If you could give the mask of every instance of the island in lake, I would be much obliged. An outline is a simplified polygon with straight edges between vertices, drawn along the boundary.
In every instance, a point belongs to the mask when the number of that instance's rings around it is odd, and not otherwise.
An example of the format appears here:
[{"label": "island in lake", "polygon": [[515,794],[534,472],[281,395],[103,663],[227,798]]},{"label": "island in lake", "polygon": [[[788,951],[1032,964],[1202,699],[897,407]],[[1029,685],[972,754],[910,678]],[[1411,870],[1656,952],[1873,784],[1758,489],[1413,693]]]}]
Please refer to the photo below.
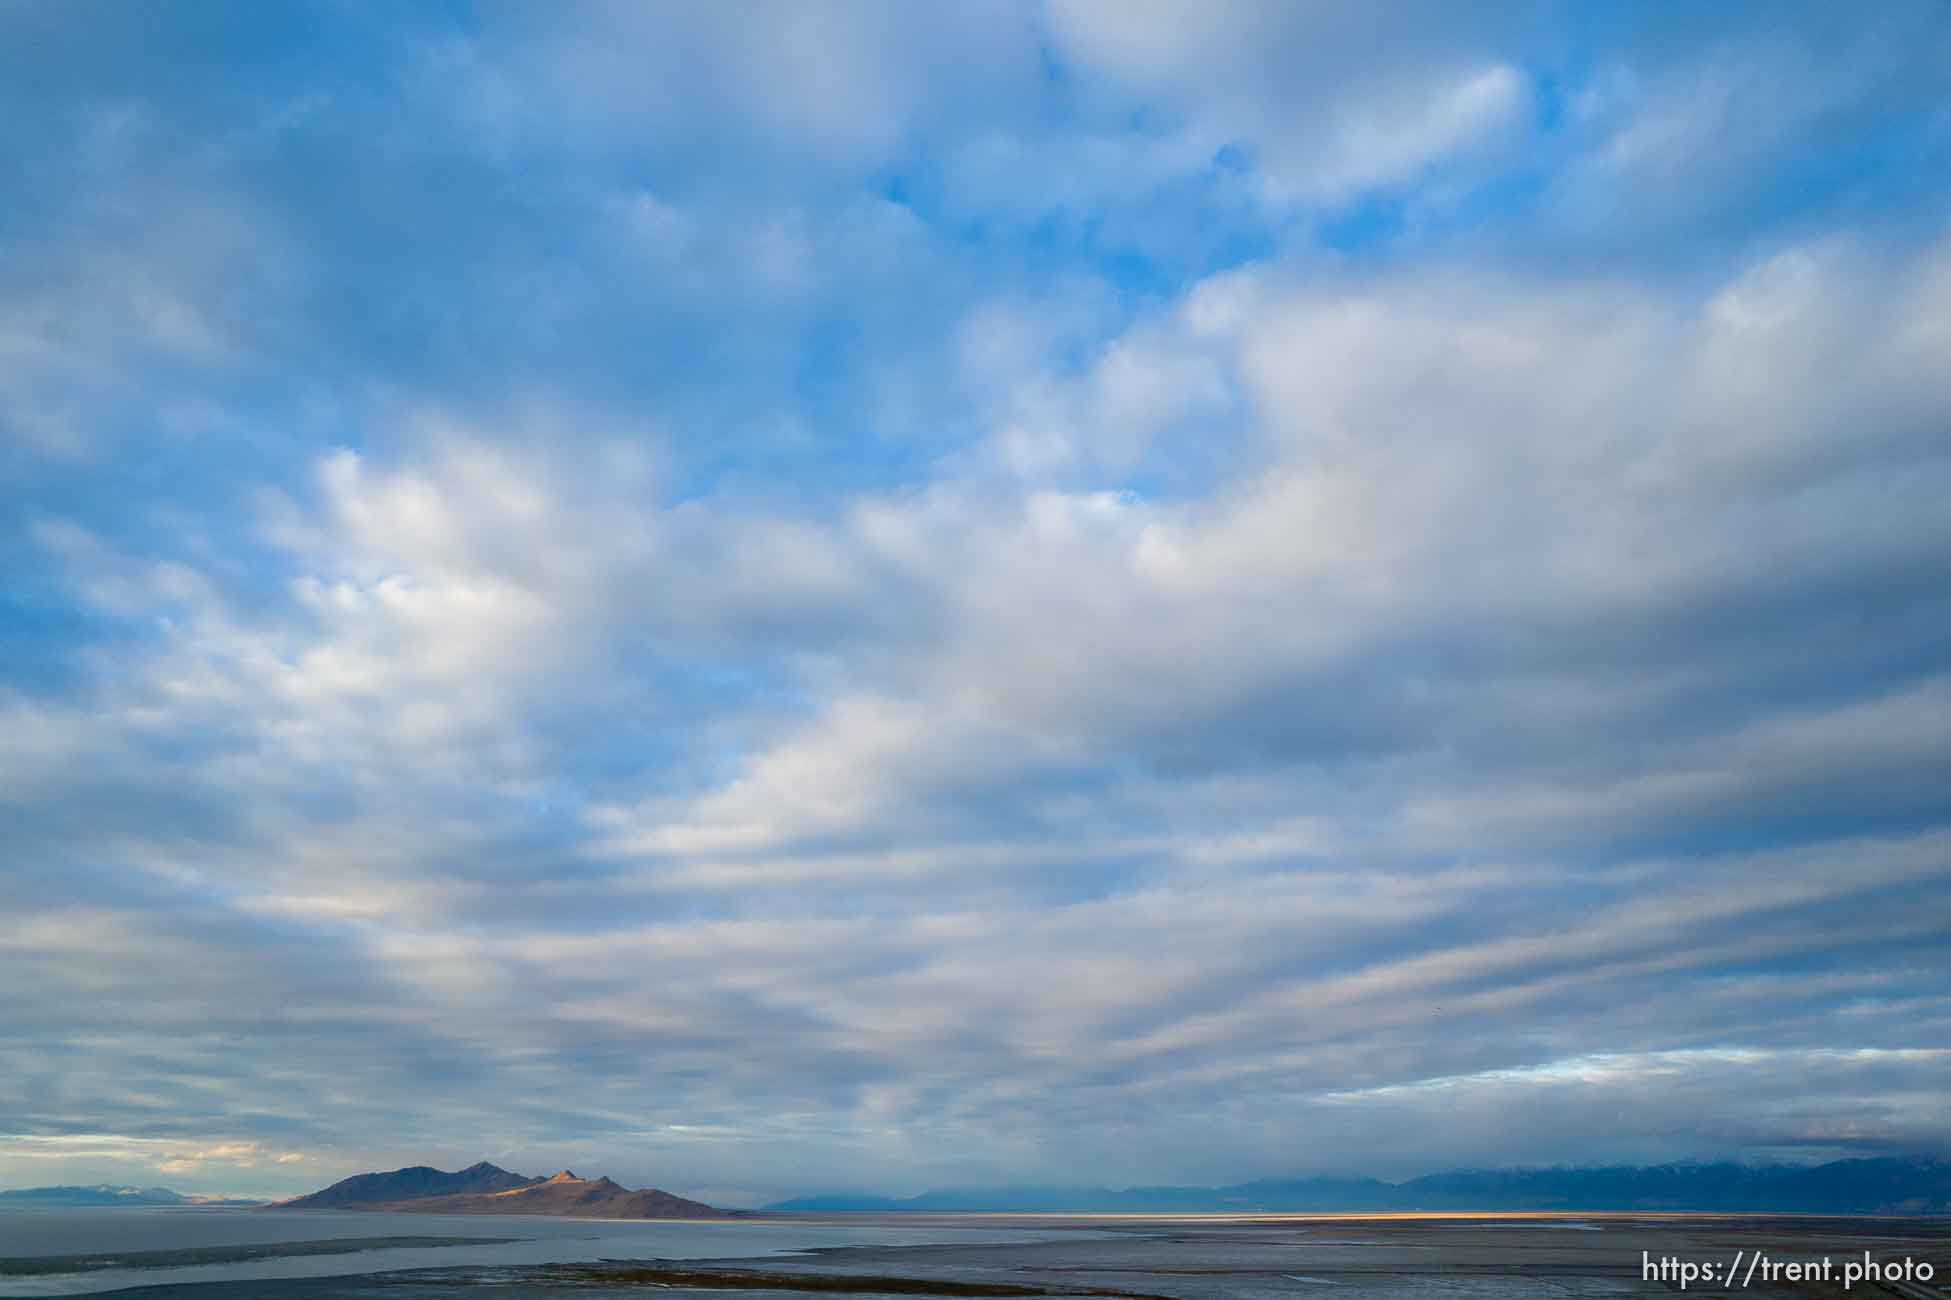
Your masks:
[{"label": "island in lake", "polygon": [[631,1190],[606,1177],[585,1180],[567,1169],[549,1178],[521,1176],[484,1161],[452,1173],[425,1166],[351,1176],[320,1191],[270,1205],[266,1209],[318,1209],[445,1214],[533,1215],[614,1219],[722,1219],[736,1217],[728,1212],[654,1188]]}]

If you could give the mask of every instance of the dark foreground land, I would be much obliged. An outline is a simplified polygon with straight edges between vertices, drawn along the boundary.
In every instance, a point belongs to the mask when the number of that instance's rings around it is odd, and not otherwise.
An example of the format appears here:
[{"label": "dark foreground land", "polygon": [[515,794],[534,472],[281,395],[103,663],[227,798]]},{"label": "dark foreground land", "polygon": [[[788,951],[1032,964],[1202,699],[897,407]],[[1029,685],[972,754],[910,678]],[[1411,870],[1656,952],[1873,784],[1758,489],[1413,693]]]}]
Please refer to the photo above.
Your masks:
[{"label": "dark foreground land", "polygon": [[[767,1300],[801,1300],[814,1295],[983,1297],[1088,1296],[1181,1300],[1364,1296],[1401,1298],[1658,1296],[1951,1296],[1951,1220],[1769,1217],[1503,1215],[1125,1219],[982,1216],[984,1224],[1048,1229],[1053,1239],[1038,1243],[845,1248],[777,1258],[679,1262],[648,1260],[490,1268],[466,1266],[352,1277],[144,1287],[110,1293],[124,1300],[605,1300],[611,1297],[723,1297],[735,1293]],[[1909,1280],[1875,1281],[1845,1275],[1867,1261],[1887,1277],[1901,1269]],[[1818,1275],[1826,1258],[1830,1280],[1791,1280],[1788,1264]],[[943,1217],[944,1238],[968,1216]],[[1915,1280],[1926,1268],[1936,1276],[1927,1284]],[[927,1220],[904,1214],[905,1226]]]}]

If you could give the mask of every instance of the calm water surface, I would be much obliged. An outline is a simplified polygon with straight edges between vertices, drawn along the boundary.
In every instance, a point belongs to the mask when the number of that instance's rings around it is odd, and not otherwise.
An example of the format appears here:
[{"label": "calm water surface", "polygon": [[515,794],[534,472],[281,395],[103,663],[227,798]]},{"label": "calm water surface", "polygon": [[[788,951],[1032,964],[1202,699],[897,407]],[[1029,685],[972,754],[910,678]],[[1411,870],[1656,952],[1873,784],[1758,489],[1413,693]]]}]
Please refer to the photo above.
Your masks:
[{"label": "calm water surface", "polygon": [[79,1295],[141,1285],[338,1276],[405,1269],[580,1262],[611,1258],[705,1259],[762,1256],[836,1246],[1013,1243],[1048,1239],[1053,1233],[980,1227],[806,1224],[787,1221],[677,1222],[591,1220],[519,1216],[467,1216],[315,1211],[261,1212],[250,1210],[114,1207],[95,1209],[23,1209],[0,1212],[0,1260],[12,1262],[41,1257],[402,1236],[524,1239],[511,1243],[384,1249],[231,1263],[107,1269],[84,1274],[0,1275],[0,1297]]}]

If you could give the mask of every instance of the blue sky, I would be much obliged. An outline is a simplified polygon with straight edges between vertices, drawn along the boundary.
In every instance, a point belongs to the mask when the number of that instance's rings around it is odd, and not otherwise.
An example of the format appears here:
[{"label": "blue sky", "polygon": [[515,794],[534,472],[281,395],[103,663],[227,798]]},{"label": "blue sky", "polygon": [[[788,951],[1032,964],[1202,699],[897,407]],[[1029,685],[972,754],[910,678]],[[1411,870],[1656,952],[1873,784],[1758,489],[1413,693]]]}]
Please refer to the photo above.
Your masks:
[{"label": "blue sky", "polygon": [[0,1183],[137,1182],[274,1193],[401,1163],[588,1169],[740,1204],[805,1190],[1034,1181],[1129,1184],[1568,1161],[1805,1160],[1951,1144],[1951,603],[1951,20],[1940,3],[1695,6],[1407,3],[1383,11],[1284,3],[133,5],[12,0],[0,27]]}]

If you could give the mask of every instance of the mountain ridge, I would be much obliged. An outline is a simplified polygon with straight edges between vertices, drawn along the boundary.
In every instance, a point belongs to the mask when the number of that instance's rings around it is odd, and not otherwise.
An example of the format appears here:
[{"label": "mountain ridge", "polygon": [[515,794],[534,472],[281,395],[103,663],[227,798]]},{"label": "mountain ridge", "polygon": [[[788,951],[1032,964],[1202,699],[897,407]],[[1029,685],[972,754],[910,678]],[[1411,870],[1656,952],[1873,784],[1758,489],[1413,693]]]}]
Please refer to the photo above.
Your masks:
[{"label": "mountain ridge", "polygon": [[518,1189],[542,1181],[512,1173],[483,1160],[465,1169],[450,1173],[424,1165],[408,1166],[396,1170],[353,1175],[316,1192],[274,1204],[274,1208],[352,1208],[381,1203],[466,1194],[491,1193]]},{"label": "mountain ridge", "polygon": [[410,1166],[398,1170],[355,1175],[316,1192],[264,1207],[268,1209],[320,1209],[455,1214],[516,1214],[621,1219],[727,1218],[728,1212],[654,1188],[631,1190],[606,1177],[585,1180],[566,1169],[548,1178],[523,1176],[483,1161],[453,1174],[426,1166]]},{"label": "mountain ridge", "polygon": [[1875,1157],[1837,1161],[1817,1166],[1754,1166],[1720,1163],[1446,1171],[1396,1183],[1369,1178],[1302,1178],[1261,1180],[1222,1187],[1019,1187],[938,1189],[907,1199],[839,1194],[796,1197],[764,1207],[776,1212],[1198,1212],[1616,1211],[1936,1215],[1951,1214],[1951,1162],[1929,1157]]}]

